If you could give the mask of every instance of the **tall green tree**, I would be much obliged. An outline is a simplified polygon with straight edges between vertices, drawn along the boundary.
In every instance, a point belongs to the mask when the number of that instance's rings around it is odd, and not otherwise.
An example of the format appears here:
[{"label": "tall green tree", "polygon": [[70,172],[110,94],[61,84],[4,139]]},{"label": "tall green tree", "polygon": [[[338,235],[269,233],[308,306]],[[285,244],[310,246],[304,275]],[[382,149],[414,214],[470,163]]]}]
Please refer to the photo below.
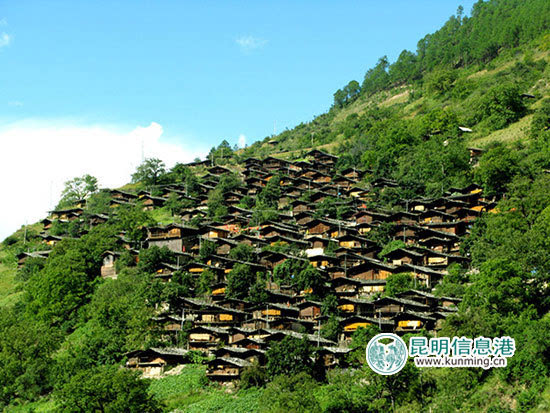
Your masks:
[{"label": "tall green tree", "polygon": [[151,187],[159,184],[166,173],[165,165],[163,161],[157,158],[148,158],[141,164],[137,167],[136,171],[132,176],[132,182],[135,183],[141,182],[147,187]]},{"label": "tall green tree", "polygon": [[147,381],[141,380],[137,373],[114,366],[102,366],[80,372],[73,377],[63,388],[56,392],[56,397],[60,403],[60,412],[103,412],[107,413],[126,412],[161,413],[162,409],[161,404],[149,395]]},{"label": "tall green tree", "polygon": [[78,177],[76,177],[71,180],[65,182],[65,186],[62,192],[62,196],[57,207],[58,209],[72,206],[79,200],[87,198],[98,191],[98,179],[88,174]]}]

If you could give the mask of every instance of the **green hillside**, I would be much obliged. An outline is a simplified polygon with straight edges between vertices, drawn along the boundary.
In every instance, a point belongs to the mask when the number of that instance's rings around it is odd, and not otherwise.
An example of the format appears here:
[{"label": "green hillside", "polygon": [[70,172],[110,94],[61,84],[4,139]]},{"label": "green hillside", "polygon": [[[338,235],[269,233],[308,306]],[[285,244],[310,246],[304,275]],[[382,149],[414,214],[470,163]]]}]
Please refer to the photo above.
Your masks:
[{"label": "green hillside", "polygon": [[[352,81],[334,93],[334,106],[312,120],[238,150],[225,141],[211,150],[206,160],[166,168],[160,159],[147,159],[123,188],[98,190],[97,179],[86,175],[68,182],[56,209],[41,222],[22,228],[0,244],[0,409],[12,412],[220,412],[529,412],[550,412],[550,142],[550,3],[546,0],[480,0],[467,17],[461,8],[439,30],[420,39],[416,52],[403,51],[395,63],[382,56],[360,81]],[[410,337],[514,337],[517,347],[506,368],[417,368],[411,360],[396,376],[376,375],[365,362],[365,348],[370,339],[381,331],[399,334],[408,344]],[[381,317],[385,302],[403,305]]]}]

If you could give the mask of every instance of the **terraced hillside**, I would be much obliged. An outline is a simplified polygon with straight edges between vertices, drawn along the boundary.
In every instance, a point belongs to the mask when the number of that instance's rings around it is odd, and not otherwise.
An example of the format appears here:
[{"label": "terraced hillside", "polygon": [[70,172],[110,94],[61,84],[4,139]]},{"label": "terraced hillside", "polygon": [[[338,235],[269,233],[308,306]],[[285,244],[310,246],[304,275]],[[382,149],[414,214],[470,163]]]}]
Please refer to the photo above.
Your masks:
[{"label": "terraced hillside", "polygon": [[[550,262],[550,100],[548,95],[550,3],[538,0],[479,1],[467,18],[461,9],[438,31],[420,40],[416,53],[404,51],[395,63],[382,58],[361,83],[353,81],[335,93],[333,108],[311,121],[237,151],[225,141],[212,149],[206,160],[166,168],[161,159],[146,159],[124,188],[99,190],[96,179],[87,175],[69,182],[57,208],[40,222],[22,228],[0,244],[0,406],[8,411],[265,411],[269,412],[308,411],[545,412],[550,410]],[[365,346],[380,330],[404,337],[514,337],[517,347],[506,368],[417,368],[410,360],[397,376],[378,376],[365,363]]]}]

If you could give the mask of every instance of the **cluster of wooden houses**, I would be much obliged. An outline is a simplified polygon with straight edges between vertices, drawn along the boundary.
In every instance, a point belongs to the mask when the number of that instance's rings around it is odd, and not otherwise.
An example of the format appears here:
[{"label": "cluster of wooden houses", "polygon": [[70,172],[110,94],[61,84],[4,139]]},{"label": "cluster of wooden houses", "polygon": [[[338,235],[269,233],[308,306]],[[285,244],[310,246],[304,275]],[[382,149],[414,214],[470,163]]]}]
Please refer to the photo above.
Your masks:
[{"label": "cluster of wooden houses", "polygon": [[[172,184],[158,188],[154,196],[148,191],[133,193],[110,189],[111,208],[126,204],[139,204],[146,210],[163,207],[171,193],[193,206],[182,211],[179,223],[147,227],[147,242],[139,247],[165,246],[177,255],[177,263],[163,263],[157,270],[156,276],[169,283],[174,271],[186,271],[197,277],[208,269],[215,275],[209,296],[198,298],[181,298],[181,308],[174,312],[160,312],[154,320],[167,335],[179,333],[187,320],[193,326],[186,331],[189,339],[186,349],[160,348],[136,351],[129,355],[128,366],[155,373],[168,365],[183,363],[189,350],[200,350],[215,357],[209,362],[208,377],[223,381],[238,379],[241,370],[255,362],[262,364],[270,344],[288,336],[304,337],[315,346],[320,360],[327,368],[344,364],[351,336],[358,328],[375,324],[380,330],[402,334],[422,329],[437,331],[444,319],[455,310],[459,299],[435,296],[428,291],[446,275],[446,268],[453,263],[468,265],[468,258],[460,255],[460,241],[480,214],[494,211],[495,203],[484,197],[481,188],[476,185],[451,189],[438,199],[414,199],[404,201],[399,212],[369,208],[376,194],[399,185],[390,179],[368,179],[369,172],[352,168],[336,171],[337,157],[314,149],[303,160],[293,162],[272,157],[261,160],[249,158],[238,172],[243,182],[243,186],[226,194],[227,215],[219,222],[209,221],[207,211],[208,195],[224,174],[235,172],[221,166],[208,166],[208,161],[189,164],[203,170],[199,195],[190,196],[184,184]],[[259,305],[226,296],[227,277],[234,265],[243,263],[229,257],[231,250],[244,242],[256,251],[252,262],[244,262],[254,270],[271,274],[276,266],[290,259],[308,261],[328,280],[326,286],[337,299],[340,334],[336,341],[326,340],[319,332],[328,318],[321,313],[321,303],[310,298],[311,291],[297,291],[288,286],[266,281],[267,300]],[[274,177],[280,179],[281,195],[278,202],[277,218],[259,225],[253,221],[253,211],[242,207],[244,196],[255,198]],[[48,235],[47,229],[56,221],[82,220],[85,204],[67,210],[55,211],[45,220],[44,242],[52,246],[62,238]],[[415,281],[416,288],[392,297],[383,295],[388,276],[409,272]],[[405,246],[380,256],[383,247],[369,237],[370,231],[377,231],[382,225],[391,238],[403,241]],[[121,252],[105,251],[101,274],[105,277],[116,277],[116,261]],[[327,198],[342,207],[338,215],[320,216],[318,206]],[[201,245],[207,241],[215,244],[215,252],[205,259],[198,258]],[[106,215],[86,215],[90,227],[110,219]],[[278,252],[268,246],[294,245],[300,254]],[[21,254],[20,263],[30,256],[47,256],[47,251]],[[125,247],[137,253],[136,246],[126,242]]]}]

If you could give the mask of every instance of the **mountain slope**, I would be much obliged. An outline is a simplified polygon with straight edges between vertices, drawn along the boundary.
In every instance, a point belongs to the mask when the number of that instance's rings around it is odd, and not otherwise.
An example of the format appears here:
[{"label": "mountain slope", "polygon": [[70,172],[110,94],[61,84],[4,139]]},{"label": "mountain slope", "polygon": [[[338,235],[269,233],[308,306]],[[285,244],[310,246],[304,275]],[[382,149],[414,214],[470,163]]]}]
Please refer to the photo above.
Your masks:
[{"label": "mountain slope", "polygon": [[[206,161],[165,169],[160,160],[149,159],[137,170],[132,183],[119,190],[90,190],[84,200],[69,191],[52,216],[11,236],[0,247],[0,405],[8,411],[162,411],[429,411],[541,412],[550,410],[550,291],[550,192],[550,134],[548,2],[539,0],[478,2],[471,17],[453,16],[440,31],[421,40],[416,53],[405,52],[391,66],[383,57],[361,82],[352,82],[335,94],[335,106],[314,120],[236,152],[225,141],[211,151]],[[459,303],[456,309],[420,314],[427,327],[412,331],[413,335],[514,337],[517,351],[505,369],[418,369],[410,362],[399,375],[388,377],[376,375],[365,365],[364,350],[369,339],[383,326],[399,329],[398,313],[383,322],[373,319],[370,308],[386,297],[398,298],[404,293]],[[233,330],[244,334],[251,347],[266,345],[255,334],[269,339],[264,361],[254,364],[229,358],[240,375],[240,384],[210,385],[205,376],[221,369],[214,363],[205,368],[205,355],[186,349],[209,336],[226,335],[228,319]],[[350,282],[365,286],[364,296],[338,296],[333,285],[370,266],[380,269],[376,279]],[[142,367],[148,374],[168,355],[186,366],[176,375],[165,374],[153,384],[129,371]],[[319,368],[320,351],[343,353],[330,347],[333,340],[348,346],[338,362],[347,368]],[[227,349],[223,338],[211,348],[220,363],[229,362],[223,351],[233,355],[259,349]],[[312,321],[294,307],[305,303],[323,313]],[[347,320],[350,305],[363,306],[360,318]],[[400,262],[421,257],[438,268]],[[419,273],[435,279],[429,286],[420,286]],[[242,327],[249,322],[257,327],[250,337]],[[310,333],[299,340],[290,326]],[[429,325],[436,313],[443,317],[439,326]],[[312,147],[338,155],[338,159],[321,152],[308,153]],[[277,310],[290,314],[280,319]]]}]

